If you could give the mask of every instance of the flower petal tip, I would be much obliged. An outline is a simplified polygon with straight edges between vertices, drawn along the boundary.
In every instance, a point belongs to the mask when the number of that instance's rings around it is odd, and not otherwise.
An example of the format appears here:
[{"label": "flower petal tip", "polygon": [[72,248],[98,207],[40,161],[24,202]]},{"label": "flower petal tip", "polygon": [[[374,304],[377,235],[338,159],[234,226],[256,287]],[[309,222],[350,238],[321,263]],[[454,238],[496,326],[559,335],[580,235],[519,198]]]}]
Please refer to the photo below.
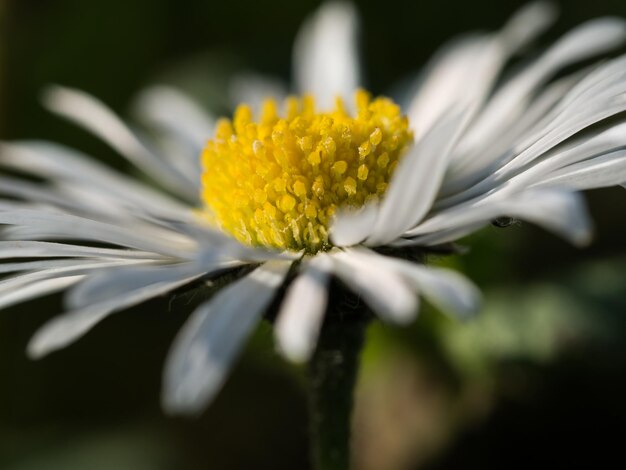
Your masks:
[{"label": "flower petal tip", "polygon": [[359,210],[342,210],[337,213],[330,228],[330,239],[334,246],[343,247],[357,245],[368,237],[375,222],[378,213],[378,209],[374,204],[365,206]]},{"label": "flower petal tip", "polygon": [[43,358],[52,352],[55,349],[44,341],[42,341],[40,335],[36,334],[31,339],[27,345],[26,350],[26,354],[28,358],[34,361],[39,360]]},{"label": "flower petal tip", "polygon": [[592,243],[594,236],[594,231],[592,226],[580,230],[576,233],[572,234],[571,241],[573,245],[579,248],[583,248],[587,247]]},{"label": "flower petal tip", "polygon": [[71,89],[58,84],[49,84],[43,88],[40,94],[40,100],[45,107],[50,110],[54,110],[59,108],[59,104],[66,100],[68,96],[78,92]]}]

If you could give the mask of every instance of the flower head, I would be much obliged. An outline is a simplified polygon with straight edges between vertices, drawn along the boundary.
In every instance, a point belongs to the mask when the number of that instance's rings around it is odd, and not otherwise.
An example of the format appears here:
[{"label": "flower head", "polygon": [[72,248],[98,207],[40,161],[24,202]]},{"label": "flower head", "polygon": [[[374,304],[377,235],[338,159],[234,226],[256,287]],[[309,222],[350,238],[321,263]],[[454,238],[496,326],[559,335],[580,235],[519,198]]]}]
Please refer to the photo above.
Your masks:
[{"label": "flower head", "polygon": [[[275,330],[279,349],[290,359],[304,362],[313,352],[328,300],[327,285],[333,276],[359,295],[385,321],[404,324],[413,320],[419,311],[418,294],[445,311],[464,316],[476,310],[479,296],[475,287],[460,274],[383,254],[409,247],[428,248],[456,240],[503,216],[530,220],[581,245],[590,239],[590,224],[578,190],[626,182],[626,124],[605,121],[626,111],[626,57],[615,58],[587,71],[554,79],[562,68],[612,49],[626,39],[625,22],[610,17],[589,22],[570,32],[531,63],[502,81],[497,80],[507,61],[547,27],[554,11],[540,2],[523,9],[498,33],[476,35],[451,44],[435,57],[408,100],[399,106],[385,98],[372,99],[357,88],[360,74],[354,52],[355,10],[348,4],[330,3],[321,8],[305,25],[295,44],[296,83],[304,98],[288,98],[282,111],[278,101],[268,99],[256,115],[247,105],[238,108],[232,121],[222,120],[212,129],[214,120],[181,93],[169,88],[155,88],[142,95],[141,107],[149,125],[156,126],[162,139],[154,143],[129,127],[100,102],[82,92],[55,87],[46,96],[48,107],[100,136],[165,191],[118,173],[66,147],[40,142],[5,143],[0,150],[1,166],[46,179],[49,185],[5,176],[0,181],[0,225],[0,259],[34,259],[0,264],[0,273],[15,273],[0,281],[0,307],[66,288],[66,313],[46,323],[29,344],[30,355],[38,357],[71,343],[110,314],[196,281],[211,283],[221,273],[246,264],[252,268],[196,309],[175,340],[165,368],[163,402],[168,411],[198,412],[218,392],[243,343],[285,281],[291,281],[280,305]],[[245,92],[254,99],[256,88],[250,84]]]}]

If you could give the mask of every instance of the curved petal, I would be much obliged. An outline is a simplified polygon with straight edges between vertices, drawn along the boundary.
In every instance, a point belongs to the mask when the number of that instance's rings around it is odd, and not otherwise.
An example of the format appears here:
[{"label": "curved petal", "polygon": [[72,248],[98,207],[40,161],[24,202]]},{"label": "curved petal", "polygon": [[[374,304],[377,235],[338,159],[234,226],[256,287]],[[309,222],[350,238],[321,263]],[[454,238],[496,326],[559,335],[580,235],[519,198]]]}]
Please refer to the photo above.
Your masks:
[{"label": "curved petal", "polygon": [[170,86],[158,85],[142,90],[136,99],[133,108],[139,119],[148,125],[156,128],[159,143],[162,149],[163,158],[191,181],[198,181],[201,173],[199,155],[207,140],[213,137],[215,120],[190,97],[180,90]]},{"label": "curved petal", "polygon": [[547,178],[536,185],[539,187],[553,187],[566,188],[572,190],[581,190],[613,186],[619,185],[626,180],[626,151],[623,150],[568,166],[550,174]]},{"label": "curved petal", "polygon": [[133,259],[138,258],[157,259],[155,260],[163,259],[158,255],[153,253],[141,251],[122,249],[116,249],[82,246],[50,242],[30,241],[0,241],[0,259],[19,258],[39,258],[70,257],[75,258],[79,257],[90,258],[120,258],[124,259],[129,258]]},{"label": "curved petal", "polygon": [[116,312],[169,292],[194,280],[199,276],[180,278],[175,276],[172,280],[150,284],[128,292],[120,296],[97,304],[93,304],[81,309],[65,313],[52,319],[41,327],[31,339],[27,347],[28,355],[32,358],[40,358],[52,352],[62,348],[76,341],[90,330],[98,323],[108,316]]},{"label": "curved petal", "polygon": [[[398,324],[407,324],[414,320],[419,310],[419,300],[416,294],[407,284],[402,277],[392,270],[383,262],[375,262],[379,259],[364,261],[357,251],[350,249],[334,252],[329,255],[333,261],[333,272],[353,291],[363,297],[365,301],[378,315],[381,319]],[[384,261],[384,256],[379,258]]]},{"label": "curved petal", "polygon": [[51,289],[50,286],[58,286],[64,282],[54,283],[55,279],[70,279],[74,281],[62,287],[67,287],[92,272],[111,267],[140,263],[140,260],[69,260],[68,265],[51,266],[7,277],[0,281],[0,309],[36,298],[49,292],[59,290],[55,288]]},{"label": "curved petal", "polygon": [[118,173],[96,161],[92,158],[76,151],[54,143],[41,141],[21,141],[9,143],[0,143],[0,165],[72,187],[87,188],[99,198],[138,211],[159,214],[169,218],[175,218],[189,211],[189,207],[160,192]]},{"label": "curved petal", "polygon": [[477,34],[454,41],[443,48],[432,60],[408,107],[408,116],[418,139],[434,125],[441,116],[454,106],[468,107],[476,111],[488,95],[499,72],[509,57],[545,30],[554,20],[557,13],[551,4],[544,2],[536,2],[526,6],[516,13],[509,22],[499,33],[482,35]]},{"label": "curved petal", "polygon": [[277,317],[274,330],[278,348],[287,359],[299,363],[307,361],[312,355],[320,332],[328,298],[328,285],[332,269],[332,263],[328,255],[318,254],[311,259],[303,262],[304,267],[287,292]]},{"label": "curved petal", "polygon": [[95,198],[77,198],[57,188],[42,185],[41,183],[35,183],[20,179],[4,177],[0,176],[0,194],[29,201],[60,208],[75,213],[94,216],[105,219],[114,218],[124,218],[127,214],[119,207],[117,207],[113,204],[107,204]]},{"label": "curved petal", "polygon": [[442,311],[459,317],[464,318],[476,312],[480,304],[481,295],[476,286],[458,272],[449,269],[429,267],[397,258],[384,257],[367,249],[361,248],[356,251],[362,256],[374,262],[387,265],[409,282],[418,290],[421,295]]},{"label": "curved petal", "polygon": [[407,115],[417,141],[423,138],[440,119],[453,107],[462,107],[469,108],[475,111],[485,98],[500,67],[502,50],[499,43],[492,36],[482,35],[477,35],[458,40],[444,48],[429,67],[431,69],[408,105]]},{"label": "curved petal", "polygon": [[432,268],[416,265],[410,270],[407,269],[407,276],[412,276],[419,288],[422,295],[435,306],[446,313],[451,313],[459,317],[464,318],[475,313],[478,309],[481,296],[479,290],[466,278],[459,273],[448,269]]},{"label": "curved petal", "polygon": [[509,216],[535,223],[565,238],[576,245],[585,245],[590,241],[592,229],[584,201],[580,195],[570,191],[557,188],[547,188],[545,189],[530,189],[518,194],[495,193],[478,200],[439,213],[404,235],[413,237],[420,236],[413,241],[417,244],[425,243],[427,239],[429,244],[433,243],[433,238],[437,238],[437,232],[454,231],[459,235],[470,233],[462,228],[469,227],[474,230],[501,216]]},{"label": "curved petal", "polygon": [[[626,55],[608,63],[595,72],[590,74],[568,93],[558,107],[538,123],[523,139],[501,156],[482,180],[460,192],[437,201],[435,208],[451,207],[484,194],[506,183],[539,162],[550,158],[549,152],[554,151],[557,146],[567,143],[576,134],[606,119],[626,111],[626,68]],[[586,142],[583,138],[581,147],[586,148],[597,143],[595,137]],[[609,139],[605,136],[598,136],[598,140]],[[546,161],[540,165],[549,165]],[[618,125],[613,129],[619,129]]]},{"label": "curved petal", "polygon": [[86,308],[92,305],[105,302],[110,299],[122,297],[128,293],[148,286],[183,278],[190,278],[211,273],[211,269],[205,266],[200,266],[195,263],[183,263],[179,264],[153,265],[147,266],[129,266],[104,269],[85,280],[66,293],[64,300],[65,307],[70,310],[77,310]]},{"label": "curved petal", "polygon": [[[513,177],[503,185],[508,190],[518,190],[538,184],[560,171],[579,163],[592,170],[594,163],[602,162],[598,158],[604,155],[613,154],[626,147],[626,123],[621,123],[594,135],[586,135],[582,138],[569,142],[564,148],[560,148],[545,155],[540,161]],[[584,189],[592,189],[592,185]]]},{"label": "curved petal", "polygon": [[177,258],[189,255],[195,243],[181,234],[146,225],[136,220],[132,227],[110,224],[68,214],[38,210],[14,210],[12,211],[0,211],[0,224],[8,224],[14,226],[4,229],[3,238],[16,240],[49,239],[61,239],[94,241],[113,244],[168,255]]},{"label": "curved petal", "polygon": [[389,188],[382,201],[376,222],[365,242],[366,245],[373,246],[386,244],[396,239],[420,221],[429,210],[440,188],[449,159],[449,155],[469,116],[467,110],[447,113],[427,134],[421,141],[417,143],[401,161],[391,180]]},{"label": "curved petal", "polygon": [[206,140],[212,136],[215,123],[214,118],[198,106],[194,100],[183,92],[173,87],[165,85],[157,85],[145,89],[138,95],[134,104],[134,110],[143,121],[175,134],[182,138],[187,140],[198,148],[202,148]]},{"label": "curved petal", "polygon": [[54,293],[62,290],[77,283],[84,278],[84,275],[74,275],[70,276],[57,277],[35,281],[21,286],[17,289],[6,292],[0,293],[0,308],[4,309],[10,306],[19,304],[45,295]]},{"label": "curved petal", "polygon": [[224,383],[228,371],[245,341],[285,278],[292,263],[287,262],[269,261],[245,277],[218,292],[211,300],[203,304],[194,311],[175,339],[165,364],[162,402],[164,409],[171,413],[198,414],[218,392]]},{"label": "curved petal", "polygon": [[363,241],[371,232],[372,228],[375,224],[378,213],[378,207],[374,205],[367,205],[358,211],[344,210],[339,210],[332,223],[330,230],[330,237],[334,245],[342,247],[355,245]]},{"label": "curved petal", "polygon": [[584,60],[619,46],[626,38],[626,23],[615,18],[604,18],[591,21],[580,26],[571,31],[555,44],[533,64],[525,68],[497,91],[463,139],[458,150],[461,154],[481,146],[508,128],[526,107],[534,92],[559,70],[570,64]]},{"label": "curved petal", "polygon": [[116,114],[100,101],[84,92],[59,86],[49,87],[44,96],[44,103],[50,110],[72,121],[90,131],[102,139],[137,167],[180,196],[190,201],[197,201],[197,180],[191,181],[157,155],[143,142],[141,138],[126,125]]}]

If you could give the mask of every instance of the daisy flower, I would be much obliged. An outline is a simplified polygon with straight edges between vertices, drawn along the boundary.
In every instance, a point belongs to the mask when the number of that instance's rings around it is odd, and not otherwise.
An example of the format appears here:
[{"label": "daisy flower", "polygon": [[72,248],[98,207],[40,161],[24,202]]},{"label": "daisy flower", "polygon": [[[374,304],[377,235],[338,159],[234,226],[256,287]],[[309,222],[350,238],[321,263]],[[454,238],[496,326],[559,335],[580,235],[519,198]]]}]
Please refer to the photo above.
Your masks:
[{"label": "daisy flower", "polygon": [[328,284],[333,277],[360,296],[382,320],[406,325],[418,315],[420,295],[444,311],[464,317],[478,308],[478,289],[458,273],[409,260],[405,253],[430,250],[454,241],[504,216],[534,222],[581,246],[590,240],[590,224],[579,190],[620,184],[626,181],[626,124],[608,119],[626,111],[626,56],[618,57],[565,76],[560,71],[614,49],[626,39],[626,23],[616,18],[595,19],[576,28],[521,68],[502,70],[552,22],[554,9],[539,2],[520,10],[500,32],[472,34],[447,45],[427,66],[401,105],[359,89],[361,77],[356,51],[357,16],[353,6],[329,2],[305,23],[294,44],[295,98],[256,100],[268,87],[244,86],[254,106],[239,105],[232,119],[215,121],[182,93],[163,86],[142,93],[140,111],[149,134],[128,126],[100,101],[80,91],[55,86],[44,95],[47,107],[98,135],[140,171],[138,179],[115,171],[76,151],[48,142],[2,143],[0,165],[10,172],[0,178],[0,256],[1,260],[0,308],[64,289],[66,312],[48,322],[35,334],[27,349],[31,357],[40,357],[76,340],[108,315],[195,282],[212,283],[226,272],[234,278],[193,312],[175,340],[165,366],[163,400],[166,411],[194,413],[199,411],[217,394],[238,352],[278,292],[286,286],[276,317],[275,332],[278,348],[290,361],[305,362],[314,350],[328,302]]}]

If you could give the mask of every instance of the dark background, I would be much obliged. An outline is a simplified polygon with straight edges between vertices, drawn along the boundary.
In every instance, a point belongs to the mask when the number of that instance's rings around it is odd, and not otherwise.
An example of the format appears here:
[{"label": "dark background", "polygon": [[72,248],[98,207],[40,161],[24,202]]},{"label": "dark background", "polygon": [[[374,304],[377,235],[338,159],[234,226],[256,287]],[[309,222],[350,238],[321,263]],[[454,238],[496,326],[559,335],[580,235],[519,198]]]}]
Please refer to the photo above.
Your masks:
[{"label": "dark background", "polygon": [[[427,309],[413,327],[401,332],[376,323],[370,328],[360,376],[354,420],[354,460],[359,469],[425,468],[430,469],[559,467],[574,462],[602,468],[612,459],[625,460],[621,447],[626,418],[626,318],[625,190],[616,188],[591,192],[588,199],[597,227],[594,245],[581,251],[533,227],[517,224],[507,229],[488,228],[465,242],[473,249],[464,257],[434,261],[464,269],[485,292],[485,311],[473,321],[463,325]],[[159,299],[106,320],[78,343],[37,363],[24,358],[24,346],[35,328],[62,309],[59,297],[50,297],[0,312],[0,469],[171,469],[308,468],[305,371],[285,363],[274,353],[270,326],[260,327],[224,390],[205,414],[195,421],[165,417],[159,409],[160,368],[170,340],[186,316],[188,296],[173,299]],[[303,18],[320,4],[315,1],[85,0],[5,0],[0,5],[0,135],[1,139],[47,138],[75,146],[120,167],[122,161],[104,144],[45,112],[37,99],[46,84],[56,83],[85,89],[127,117],[132,96],[146,85],[163,82],[180,85],[217,113],[229,113],[229,103],[222,98],[230,77],[248,70],[289,80],[292,40]],[[498,28],[523,1],[358,1],[362,19],[362,48],[368,88],[378,94],[413,76],[438,46],[451,37],[467,31]],[[626,4],[621,0],[561,1],[562,16],[543,44],[588,18],[608,14],[626,17]]]}]

